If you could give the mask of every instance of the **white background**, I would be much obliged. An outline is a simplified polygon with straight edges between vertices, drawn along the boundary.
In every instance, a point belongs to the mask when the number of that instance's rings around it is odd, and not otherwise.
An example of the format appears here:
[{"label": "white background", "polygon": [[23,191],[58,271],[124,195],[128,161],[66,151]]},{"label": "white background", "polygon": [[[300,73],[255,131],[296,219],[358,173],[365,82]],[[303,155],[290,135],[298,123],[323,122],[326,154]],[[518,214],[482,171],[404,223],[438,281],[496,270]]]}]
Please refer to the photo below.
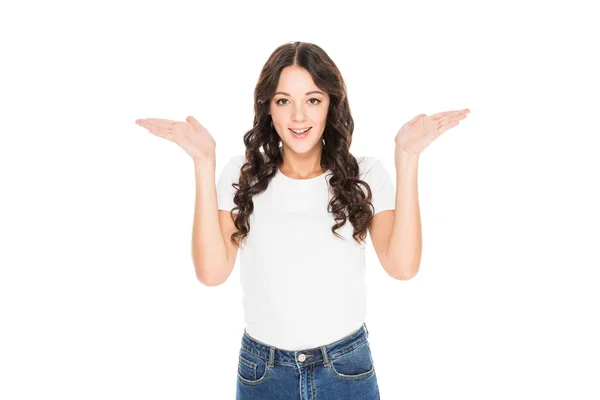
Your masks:
[{"label": "white background", "polygon": [[[217,174],[231,155],[244,153],[243,134],[253,126],[253,91],[262,66],[276,46],[298,40],[318,44],[332,57],[346,81],[355,127],[351,153],[380,157],[394,178],[394,136],[402,124],[418,114],[470,108],[471,114],[425,149],[419,163],[419,189],[424,251],[418,275],[410,281],[393,281],[380,266],[369,240],[367,250],[368,328],[382,399],[600,399],[599,258],[598,121],[599,100],[598,23],[590,2],[392,2],[311,2],[296,2],[76,2],[10,2],[0,6],[1,229],[0,272],[0,399],[233,399],[243,320],[238,261],[226,284],[207,288],[195,278],[190,246],[195,194],[194,164],[184,150],[136,125],[135,119],[152,117],[181,120],[193,114],[217,139]],[[311,310],[297,316],[310,323]]]}]

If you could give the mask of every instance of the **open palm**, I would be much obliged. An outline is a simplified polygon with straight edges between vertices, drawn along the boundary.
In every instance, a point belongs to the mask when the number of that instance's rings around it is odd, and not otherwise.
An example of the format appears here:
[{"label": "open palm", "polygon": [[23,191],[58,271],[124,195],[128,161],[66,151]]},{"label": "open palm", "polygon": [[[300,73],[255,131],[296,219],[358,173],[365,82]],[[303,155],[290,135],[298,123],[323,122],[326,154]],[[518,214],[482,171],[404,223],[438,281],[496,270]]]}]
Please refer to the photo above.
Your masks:
[{"label": "open palm", "polygon": [[162,138],[166,139],[175,143],[183,149],[195,160],[200,160],[213,159],[215,154],[216,145],[216,141],[206,128],[199,123],[193,116],[187,116],[186,122],[155,118],[136,119],[136,124],[145,128],[151,133]]},{"label": "open palm", "polygon": [[403,125],[398,132],[395,138],[397,148],[406,153],[412,155],[420,155],[426,147],[444,132],[449,129],[457,125],[459,121],[465,118],[470,111],[468,108],[461,110],[442,112],[428,116],[425,114],[420,114],[415,117]]}]

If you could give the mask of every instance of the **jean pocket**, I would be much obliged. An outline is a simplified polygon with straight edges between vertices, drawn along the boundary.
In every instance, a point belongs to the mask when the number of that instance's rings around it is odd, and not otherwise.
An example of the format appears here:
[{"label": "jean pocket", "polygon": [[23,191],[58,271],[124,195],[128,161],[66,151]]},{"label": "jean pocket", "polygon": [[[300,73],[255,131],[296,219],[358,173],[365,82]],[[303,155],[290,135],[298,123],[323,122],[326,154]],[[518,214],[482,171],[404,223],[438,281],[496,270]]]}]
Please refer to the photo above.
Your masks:
[{"label": "jean pocket", "polygon": [[366,379],[375,373],[373,359],[368,341],[367,340],[353,349],[345,353],[335,356],[329,360],[330,370],[335,377],[344,380],[355,380]]},{"label": "jean pocket", "polygon": [[260,357],[249,352],[242,347],[239,354],[238,373],[237,372],[238,380],[247,385],[256,385],[264,382],[268,377],[270,373],[270,368],[268,365],[267,361]]}]

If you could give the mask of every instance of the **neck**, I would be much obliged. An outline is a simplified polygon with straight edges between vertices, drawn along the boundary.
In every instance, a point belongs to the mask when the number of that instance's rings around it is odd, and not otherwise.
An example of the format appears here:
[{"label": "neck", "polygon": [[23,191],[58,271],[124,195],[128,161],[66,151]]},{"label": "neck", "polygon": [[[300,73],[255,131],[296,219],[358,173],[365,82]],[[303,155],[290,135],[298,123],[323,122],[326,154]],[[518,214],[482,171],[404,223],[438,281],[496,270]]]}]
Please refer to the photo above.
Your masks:
[{"label": "neck", "polygon": [[305,179],[321,175],[325,172],[321,166],[322,142],[320,142],[320,145],[315,147],[311,152],[302,154],[296,153],[292,151],[284,146],[282,146],[282,152],[283,162],[279,169],[286,175],[294,178]]}]

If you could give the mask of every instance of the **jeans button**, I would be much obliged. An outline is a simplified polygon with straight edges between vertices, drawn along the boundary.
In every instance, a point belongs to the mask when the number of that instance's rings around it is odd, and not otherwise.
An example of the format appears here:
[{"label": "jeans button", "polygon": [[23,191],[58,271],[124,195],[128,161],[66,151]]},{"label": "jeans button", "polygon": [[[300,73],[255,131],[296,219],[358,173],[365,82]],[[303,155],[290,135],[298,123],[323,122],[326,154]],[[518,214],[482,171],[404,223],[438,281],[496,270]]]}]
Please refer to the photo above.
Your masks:
[{"label": "jeans button", "polygon": [[300,354],[298,358],[301,362],[305,361],[306,357],[304,354]]}]

